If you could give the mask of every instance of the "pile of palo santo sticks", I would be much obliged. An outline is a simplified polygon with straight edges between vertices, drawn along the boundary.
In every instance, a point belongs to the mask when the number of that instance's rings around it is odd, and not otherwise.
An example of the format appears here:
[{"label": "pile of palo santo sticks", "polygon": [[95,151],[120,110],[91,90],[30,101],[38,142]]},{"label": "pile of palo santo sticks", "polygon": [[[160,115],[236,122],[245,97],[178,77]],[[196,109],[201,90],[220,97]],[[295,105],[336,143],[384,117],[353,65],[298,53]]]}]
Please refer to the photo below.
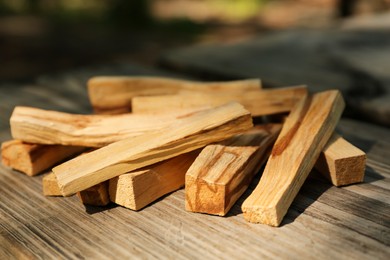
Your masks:
[{"label": "pile of palo santo sticks", "polygon": [[[333,132],[344,109],[344,101],[339,91],[332,90],[309,95],[305,86],[297,86],[262,90],[260,80],[254,79],[226,82],[209,83],[150,77],[94,77],[88,81],[89,96],[96,115],[77,115],[28,107],[15,107],[10,122],[13,140],[2,143],[2,163],[32,177],[63,161],[43,178],[43,193],[47,196],[69,196],[77,193],[83,203],[103,206],[113,202],[133,210],[139,210],[162,196],[185,186],[185,208],[189,211],[224,216],[248,187],[254,176],[266,164],[260,180],[252,194],[243,202],[242,209],[245,219],[252,222],[278,226],[308,175],[314,166],[337,187],[363,181],[366,154]],[[270,115],[279,115],[279,122],[253,125],[253,118],[263,118]]]}]

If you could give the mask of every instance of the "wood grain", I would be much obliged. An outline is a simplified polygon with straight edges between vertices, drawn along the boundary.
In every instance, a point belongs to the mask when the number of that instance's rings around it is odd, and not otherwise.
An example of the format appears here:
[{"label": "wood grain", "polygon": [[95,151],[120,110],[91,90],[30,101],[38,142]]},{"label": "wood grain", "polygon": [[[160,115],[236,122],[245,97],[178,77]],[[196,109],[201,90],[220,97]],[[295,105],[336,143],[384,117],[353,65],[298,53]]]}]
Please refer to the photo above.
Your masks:
[{"label": "wood grain", "polygon": [[48,145],[32,144],[23,142],[20,140],[11,140],[2,143],[1,148],[2,164],[24,173],[30,176],[34,176],[61,162],[65,159],[82,152],[86,148],[77,146]]},{"label": "wood grain", "polygon": [[244,107],[250,111],[253,116],[260,116],[285,112],[289,112],[298,100],[307,94],[307,88],[304,86],[298,86],[294,87],[290,87],[268,90],[247,91],[244,93],[198,93],[170,95],[134,97],[132,102],[133,113],[164,113],[176,111],[183,109],[192,109],[202,107],[210,107],[220,105],[228,102],[235,101],[241,103]]},{"label": "wood grain", "polygon": [[178,93],[181,90],[221,92],[226,91],[242,91],[255,90],[261,88],[261,81],[258,79],[252,79],[222,82],[200,82],[160,77],[147,77],[105,76],[92,77],[88,82],[88,92],[90,101],[96,113],[108,113],[113,114],[118,113],[131,112],[132,97],[140,96],[161,95]]},{"label": "wood grain", "polygon": [[14,110],[10,119],[12,137],[27,142],[41,144],[53,144],[70,145],[92,147],[101,147],[114,142],[155,130],[161,129],[172,123],[177,117],[181,116],[186,112],[160,115],[139,115],[129,114],[105,116],[103,115],[83,115],[44,110],[30,107],[16,107]]},{"label": "wood grain", "polygon": [[110,200],[115,203],[133,210],[139,210],[153,202],[159,198],[184,186],[186,172],[200,152],[201,151],[197,150],[189,153],[183,154],[173,158],[139,170],[124,174],[109,180],[109,190]]},{"label": "wood grain", "polygon": [[337,134],[333,134],[321,153],[314,167],[325,176],[333,185],[337,186],[348,185],[361,182],[364,180],[364,176],[366,164],[366,154],[358,148],[347,141]]},{"label": "wood grain", "polygon": [[345,105],[342,97],[339,91],[335,90],[318,93],[310,97],[303,99],[297,105],[287,118],[284,124],[281,132],[272,150],[271,155],[267,163],[261,179],[255,190],[245,201],[242,206],[245,219],[251,222],[257,223],[261,223],[273,226],[279,226],[292,202],[308,175],[315,163],[321,151],[332,134],[342,113]]},{"label": "wood grain", "polygon": [[229,210],[248,187],[255,174],[257,173],[269,155],[270,147],[276,139],[281,127],[280,125],[272,125],[259,125],[245,133],[218,144],[206,146],[202,151],[188,170],[185,177],[186,207],[187,211],[204,213],[222,216],[226,215]]},{"label": "wood grain", "polygon": [[83,155],[53,168],[53,171],[56,175],[63,194],[67,196],[79,191],[86,189],[96,184],[123,174],[176,156],[202,147],[210,143],[223,140],[247,130],[253,126],[250,113],[237,103],[230,103],[222,106],[192,114],[182,118],[178,119],[163,131],[158,131],[149,133],[136,137],[122,140],[104,147],[85,155]]}]

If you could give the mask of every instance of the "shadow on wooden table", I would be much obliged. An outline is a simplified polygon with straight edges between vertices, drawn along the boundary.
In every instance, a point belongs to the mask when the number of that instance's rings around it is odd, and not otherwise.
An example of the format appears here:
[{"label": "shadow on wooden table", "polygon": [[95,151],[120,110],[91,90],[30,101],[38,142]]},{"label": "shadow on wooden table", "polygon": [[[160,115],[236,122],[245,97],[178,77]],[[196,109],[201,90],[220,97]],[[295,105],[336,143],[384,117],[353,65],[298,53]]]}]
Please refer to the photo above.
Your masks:
[{"label": "shadow on wooden table", "polygon": [[100,206],[84,205],[86,213],[90,214],[88,215],[94,215],[92,214],[98,213],[115,208],[120,206],[114,203],[110,202],[108,205],[104,206]]}]

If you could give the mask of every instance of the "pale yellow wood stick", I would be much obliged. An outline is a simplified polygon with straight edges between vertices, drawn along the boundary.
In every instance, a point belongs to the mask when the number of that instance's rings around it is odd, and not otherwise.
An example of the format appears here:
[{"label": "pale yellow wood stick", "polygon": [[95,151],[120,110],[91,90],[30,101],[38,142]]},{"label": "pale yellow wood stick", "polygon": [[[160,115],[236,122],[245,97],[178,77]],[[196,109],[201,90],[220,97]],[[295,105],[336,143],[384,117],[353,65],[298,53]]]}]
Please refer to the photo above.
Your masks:
[{"label": "pale yellow wood stick", "polygon": [[249,112],[237,103],[231,103],[214,108],[191,114],[177,120],[166,129],[145,134],[132,138],[125,139],[114,143],[64,163],[54,168],[53,171],[56,175],[63,195],[67,196],[88,188],[94,185],[117,176],[197,149],[205,146],[211,143],[220,141],[229,138],[234,135],[244,132],[253,126],[252,119]]},{"label": "pale yellow wood stick", "polygon": [[109,180],[109,190],[110,200],[115,203],[133,210],[139,210],[143,208],[159,198],[184,186],[185,174],[188,169],[196,158],[200,151],[196,150],[189,153],[183,154],[178,156],[145,168],[121,175]]},{"label": "pale yellow wood stick", "polygon": [[132,105],[133,109],[133,113],[142,114],[166,113],[180,110],[181,109],[190,109],[215,106],[234,101],[238,102],[251,112],[252,116],[261,116],[285,112],[289,112],[299,99],[300,99],[307,94],[307,88],[304,86],[297,86],[295,87],[288,87],[276,89],[272,89],[252,91],[248,91],[244,93],[190,93],[171,95],[149,96],[144,96],[134,97]]},{"label": "pale yellow wood stick", "polygon": [[244,92],[261,88],[261,81],[258,79],[251,79],[223,82],[196,82],[192,81],[159,77],[136,77],[114,76],[100,76],[91,78],[88,82],[88,92],[91,103],[96,113],[107,113],[112,114],[130,112],[131,108],[132,98],[136,96],[145,96],[156,95],[175,94],[182,90],[211,92],[240,91]]},{"label": "pale yellow wood stick", "polygon": [[198,212],[224,216],[248,187],[252,179],[259,170],[268,157],[271,146],[276,139],[277,135],[281,129],[281,125],[273,125],[270,124],[258,126],[241,135],[236,136],[222,143],[209,145],[205,147],[186,173],[186,182],[185,186],[186,198],[186,210],[194,212]]},{"label": "pale yellow wood stick", "polygon": [[173,113],[161,115],[136,115],[132,114],[112,115],[85,115],[71,114],[28,107],[16,107],[13,112],[10,121],[11,131],[13,138],[22,140],[26,142],[44,144],[50,144],[73,145],[91,147],[101,147],[114,142],[127,138],[139,135],[155,130],[161,129],[169,125],[178,117],[183,116],[186,112]]},{"label": "pale yellow wood stick", "polygon": [[273,226],[279,226],[293,200],[313,167],[321,152],[331,136],[343,111],[345,105],[342,97],[339,91],[335,90],[315,94],[311,97],[303,98],[291,112],[283,126],[282,130],[272,150],[271,154],[259,183],[253,192],[243,203],[242,208],[246,220],[255,223],[261,223]]}]

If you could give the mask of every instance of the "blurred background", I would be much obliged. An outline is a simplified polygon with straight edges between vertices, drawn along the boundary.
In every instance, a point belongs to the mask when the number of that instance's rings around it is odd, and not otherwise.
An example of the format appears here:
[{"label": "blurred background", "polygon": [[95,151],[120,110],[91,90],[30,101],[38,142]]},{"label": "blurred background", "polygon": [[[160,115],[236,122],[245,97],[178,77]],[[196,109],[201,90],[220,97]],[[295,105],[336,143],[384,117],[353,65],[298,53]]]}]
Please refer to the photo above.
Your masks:
[{"label": "blurred background", "polygon": [[238,42],[251,37],[291,28],[330,28],[337,27],[343,19],[353,16],[364,16],[389,11],[390,0],[148,0],[129,0],[125,1],[115,0],[0,0],[0,81],[21,81],[30,79],[43,73],[51,73],[81,66],[130,61],[154,66],[163,51],[195,44],[226,42]]}]

